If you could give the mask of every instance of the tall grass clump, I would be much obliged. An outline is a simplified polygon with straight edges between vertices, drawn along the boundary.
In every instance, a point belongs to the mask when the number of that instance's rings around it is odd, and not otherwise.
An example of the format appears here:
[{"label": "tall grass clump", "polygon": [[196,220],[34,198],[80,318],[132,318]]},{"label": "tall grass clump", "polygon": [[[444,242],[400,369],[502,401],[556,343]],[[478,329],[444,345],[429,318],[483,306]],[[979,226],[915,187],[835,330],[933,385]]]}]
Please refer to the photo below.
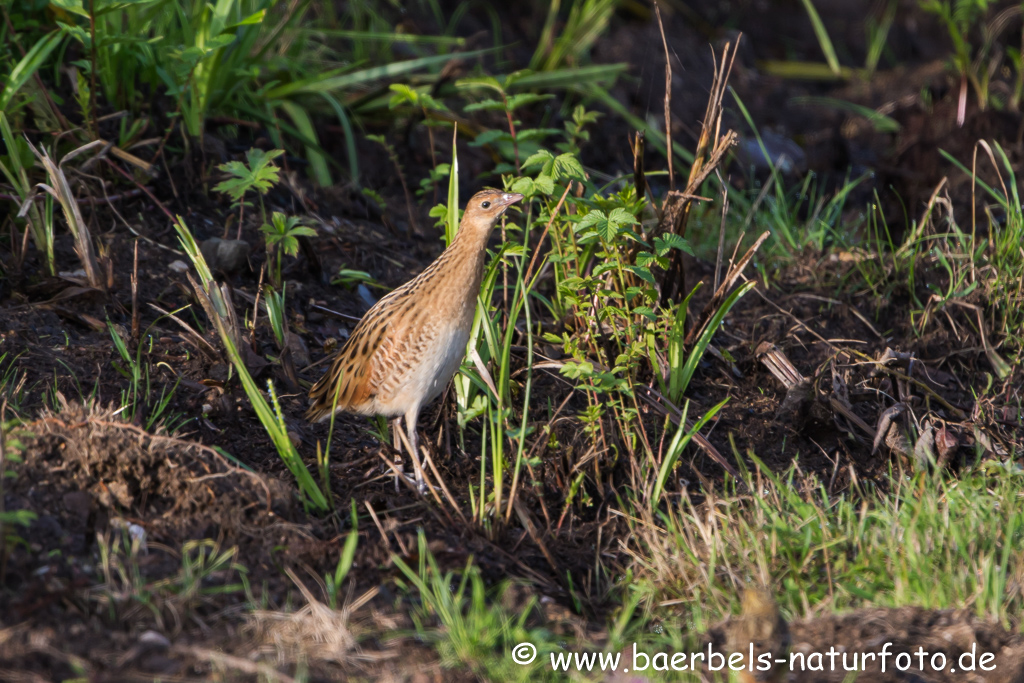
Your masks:
[{"label": "tall grass clump", "polygon": [[649,607],[683,614],[698,630],[737,610],[739,594],[746,585],[769,585],[782,608],[793,617],[860,607],[917,605],[931,609],[970,608],[980,617],[998,621],[1008,628],[1019,629],[1023,599],[1016,587],[1024,577],[1024,547],[1021,543],[1024,520],[1024,477],[1016,468],[997,466],[966,471],[957,479],[945,479],[941,474],[890,472],[891,490],[885,491],[857,482],[843,494],[830,494],[827,484],[810,475],[800,475],[797,466],[776,475],[751,453],[756,470],[742,473],[742,487],[730,487],[720,493],[706,491],[707,498],[698,503],[684,495],[656,517],[643,514],[628,520],[636,540],[631,546],[633,574]]}]

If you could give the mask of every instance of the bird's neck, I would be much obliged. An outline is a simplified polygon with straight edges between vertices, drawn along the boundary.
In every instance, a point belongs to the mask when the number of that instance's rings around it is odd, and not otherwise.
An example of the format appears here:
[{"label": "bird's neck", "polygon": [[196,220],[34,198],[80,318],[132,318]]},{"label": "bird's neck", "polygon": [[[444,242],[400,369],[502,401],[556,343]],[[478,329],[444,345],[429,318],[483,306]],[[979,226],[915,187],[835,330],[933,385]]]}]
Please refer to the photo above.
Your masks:
[{"label": "bird's neck", "polygon": [[483,253],[488,239],[493,228],[491,224],[468,223],[464,220],[450,246],[450,248]]},{"label": "bird's neck", "polygon": [[444,264],[439,266],[447,273],[442,277],[450,282],[462,282],[461,287],[474,302],[478,294],[483,274],[487,240],[491,231],[491,227],[463,223],[452,242],[439,259]]},{"label": "bird's neck", "polygon": [[482,267],[485,255],[486,244],[492,229],[491,225],[472,225],[462,224],[448,249],[459,262],[476,264],[478,267]]},{"label": "bird's neck", "polygon": [[420,279],[437,280],[454,287],[456,291],[463,291],[475,300],[478,292],[483,272],[486,242],[490,232],[490,226],[482,228],[478,225],[469,225],[463,224],[450,245],[430,267],[420,275]]}]

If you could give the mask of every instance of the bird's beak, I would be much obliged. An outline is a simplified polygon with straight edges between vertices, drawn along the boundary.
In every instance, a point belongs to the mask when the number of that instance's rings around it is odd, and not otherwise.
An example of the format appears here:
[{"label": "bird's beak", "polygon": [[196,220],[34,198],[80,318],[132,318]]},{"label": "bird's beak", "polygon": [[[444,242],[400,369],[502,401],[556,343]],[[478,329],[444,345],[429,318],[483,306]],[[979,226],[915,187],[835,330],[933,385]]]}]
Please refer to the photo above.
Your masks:
[{"label": "bird's beak", "polygon": [[507,207],[523,199],[524,195],[517,193],[504,193],[501,197],[500,201],[503,206]]}]

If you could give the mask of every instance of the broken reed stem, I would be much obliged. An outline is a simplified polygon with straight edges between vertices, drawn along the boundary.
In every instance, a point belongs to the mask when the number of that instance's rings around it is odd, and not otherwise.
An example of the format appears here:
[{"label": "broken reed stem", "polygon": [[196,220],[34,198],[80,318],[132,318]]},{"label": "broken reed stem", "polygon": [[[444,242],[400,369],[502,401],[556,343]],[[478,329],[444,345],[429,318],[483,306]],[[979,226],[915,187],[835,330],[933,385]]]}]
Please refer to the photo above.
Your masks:
[{"label": "broken reed stem", "polygon": [[655,1],[654,5],[665,56],[665,92],[663,101],[664,106],[665,132],[670,192],[675,190],[673,165],[672,127],[671,119],[672,70],[670,56],[661,15],[659,3]]},{"label": "broken reed stem", "polygon": [[[713,79],[711,90],[693,165],[691,167],[685,192],[686,195],[695,195],[700,186],[710,173],[720,162],[725,152],[735,143],[735,133],[730,131],[724,136],[720,136],[724,94],[738,50],[728,42],[723,49],[722,58]],[[676,233],[684,238],[692,201],[685,201],[682,212],[678,216],[673,227]],[[737,37],[736,47],[742,36]]]},{"label": "broken reed stem", "polygon": [[[708,176],[722,161],[726,153],[736,142],[736,133],[730,129],[725,135],[720,135],[723,110],[722,103],[737,51],[733,44],[727,43],[723,49],[721,61],[715,60],[715,71],[700,135],[685,190],[681,192],[670,190],[662,202],[662,215],[659,230],[685,236],[690,212],[700,186]],[[661,283],[661,304],[666,305],[680,296],[685,283],[685,274],[681,251],[676,251]]]},{"label": "broken reed stem", "polygon": [[633,171],[634,175],[634,187],[638,199],[646,197],[647,184],[645,174],[644,160],[645,140],[645,135],[643,131],[637,131],[632,146],[632,150],[634,161]]},{"label": "broken reed stem", "polygon": [[138,249],[139,241],[137,238],[134,243],[134,248],[133,269],[131,279],[132,313],[132,321],[131,334],[133,342],[138,343],[140,335],[140,319],[138,307]]},{"label": "broken reed stem", "polygon": [[714,286],[714,290],[717,291],[721,281],[721,271],[724,248],[726,220],[729,206],[727,182],[723,182],[719,172],[716,168],[716,174],[719,180],[721,188],[722,206],[722,216],[720,226],[720,231],[716,259]]}]

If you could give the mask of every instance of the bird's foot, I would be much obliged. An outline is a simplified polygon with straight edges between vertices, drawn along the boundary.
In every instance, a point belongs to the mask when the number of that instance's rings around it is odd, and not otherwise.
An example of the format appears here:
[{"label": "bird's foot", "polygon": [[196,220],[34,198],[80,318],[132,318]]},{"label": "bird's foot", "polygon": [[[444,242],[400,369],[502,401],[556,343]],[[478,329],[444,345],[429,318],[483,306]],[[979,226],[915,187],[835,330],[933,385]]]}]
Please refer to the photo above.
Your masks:
[{"label": "bird's foot", "polygon": [[396,493],[400,492],[400,484],[399,477],[409,480],[409,476],[405,474],[404,468],[404,464],[400,458],[396,458],[394,465],[395,470],[397,473],[395,477],[395,487]]},{"label": "bird's foot", "polygon": [[439,492],[442,490],[437,486],[433,486],[426,483],[423,479],[419,479],[403,473],[402,476],[406,482],[407,482],[421,495],[425,495],[430,491]]}]

